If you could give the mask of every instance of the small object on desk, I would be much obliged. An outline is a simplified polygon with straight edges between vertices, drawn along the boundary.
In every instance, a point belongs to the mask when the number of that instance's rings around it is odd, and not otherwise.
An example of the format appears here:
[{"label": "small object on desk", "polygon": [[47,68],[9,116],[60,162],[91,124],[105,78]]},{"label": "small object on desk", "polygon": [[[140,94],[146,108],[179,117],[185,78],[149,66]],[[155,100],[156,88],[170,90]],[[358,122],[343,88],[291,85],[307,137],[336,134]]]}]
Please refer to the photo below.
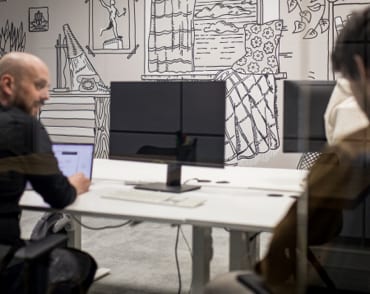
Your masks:
[{"label": "small object on desk", "polygon": [[211,180],[205,179],[197,179],[197,182],[202,183],[207,183],[211,182]]},{"label": "small object on desk", "polygon": [[215,182],[218,184],[229,184],[230,182],[226,180],[219,180]]},{"label": "small object on desk", "polygon": [[271,193],[267,194],[267,196],[272,197],[282,197],[283,195],[282,194],[274,193]]}]

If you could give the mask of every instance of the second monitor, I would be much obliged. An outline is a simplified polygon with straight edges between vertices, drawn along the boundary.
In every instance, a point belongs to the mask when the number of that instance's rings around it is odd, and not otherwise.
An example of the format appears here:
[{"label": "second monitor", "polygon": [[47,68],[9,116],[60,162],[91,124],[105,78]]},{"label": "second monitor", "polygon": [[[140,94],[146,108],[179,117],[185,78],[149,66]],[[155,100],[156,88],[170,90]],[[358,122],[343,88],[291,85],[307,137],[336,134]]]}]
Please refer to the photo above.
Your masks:
[{"label": "second monitor", "polygon": [[110,158],[115,158],[140,161],[164,163],[168,164],[168,169],[166,182],[138,186],[137,188],[165,191],[180,192],[196,189],[199,186],[181,185],[181,165],[195,165],[217,167],[224,167],[224,150],[225,142],[224,138],[225,120],[225,81],[143,81],[129,82],[111,82],[110,129]]},{"label": "second monitor", "polygon": [[284,108],[283,131],[283,152],[321,152],[327,141],[326,138],[324,120],[324,114],[330,98],[335,86],[336,82],[331,80],[284,80]]}]

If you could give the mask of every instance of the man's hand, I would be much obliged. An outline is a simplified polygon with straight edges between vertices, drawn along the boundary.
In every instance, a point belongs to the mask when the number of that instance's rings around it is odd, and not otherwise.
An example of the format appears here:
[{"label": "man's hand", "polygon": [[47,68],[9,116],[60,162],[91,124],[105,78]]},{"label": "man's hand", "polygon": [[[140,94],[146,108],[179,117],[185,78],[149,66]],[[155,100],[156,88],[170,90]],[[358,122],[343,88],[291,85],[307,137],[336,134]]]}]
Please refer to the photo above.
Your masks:
[{"label": "man's hand", "polygon": [[85,177],[83,173],[79,172],[81,173],[77,173],[69,177],[68,179],[71,185],[76,189],[77,195],[79,195],[88,191],[90,186],[91,182],[88,178]]}]

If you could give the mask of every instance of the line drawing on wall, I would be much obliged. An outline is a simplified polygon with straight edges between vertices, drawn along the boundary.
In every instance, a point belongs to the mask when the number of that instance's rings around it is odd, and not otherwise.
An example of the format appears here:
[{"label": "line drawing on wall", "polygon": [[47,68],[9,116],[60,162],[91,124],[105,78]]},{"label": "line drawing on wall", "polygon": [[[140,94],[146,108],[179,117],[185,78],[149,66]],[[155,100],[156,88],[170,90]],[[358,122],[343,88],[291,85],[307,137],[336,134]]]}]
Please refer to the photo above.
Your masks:
[{"label": "line drawing on wall", "polygon": [[326,0],[311,0],[305,8],[302,3],[297,0],[288,0],[287,3],[288,8],[288,12],[291,13],[294,11],[298,11],[300,13],[296,16],[300,19],[294,19],[294,28],[293,33],[303,33],[303,39],[312,39],[317,37],[319,33],[324,34],[329,28],[329,18],[324,17],[326,9]]},{"label": "line drawing on wall", "polygon": [[225,80],[227,89],[225,127],[226,140],[225,163],[230,164],[236,164],[241,160],[254,158],[260,155],[279,148],[280,144],[278,129],[278,111],[276,103],[276,79],[285,77],[285,73],[280,73],[279,58],[279,49],[282,27],[278,9],[274,21],[262,22],[261,17],[264,1],[260,0],[240,1],[192,0],[175,1],[169,0],[160,1],[148,0],[146,7],[147,26],[146,41],[146,65],[144,79],[151,78],[166,78],[170,79],[183,78],[199,78]]},{"label": "line drawing on wall", "polygon": [[45,32],[49,30],[49,8],[47,7],[30,7],[29,10],[28,14],[29,24],[29,32]]},{"label": "line drawing on wall", "polygon": [[[125,7],[122,10],[122,12],[119,12],[116,6],[116,4],[115,0],[110,0],[109,4],[105,3],[104,0],[99,0],[101,6],[105,8],[108,12],[109,16],[109,21],[107,26],[100,29],[100,34],[98,35],[102,36],[105,31],[109,31],[112,30],[114,37],[115,40],[120,41],[117,45],[118,45],[119,49],[123,49],[123,39],[122,41],[123,36],[118,33],[118,29],[117,18],[119,18],[126,14],[127,11]],[[103,44],[103,49],[104,47],[104,42]]]},{"label": "line drawing on wall", "polygon": [[136,43],[136,23],[135,0],[88,0],[89,4],[89,37],[88,52],[95,54],[135,54],[138,46]]},{"label": "line drawing on wall", "polygon": [[19,26],[16,26],[13,22],[9,22],[9,20],[7,20],[4,26],[0,27],[0,58],[7,53],[11,51],[23,51],[25,50],[26,42],[26,32],[24,32],[23,27],[23,22],[20,22]]},{"label": "line drawing on wall", "polygon": [[74,34],[69,24],[63,25],[63,39],[60,33],[57,39],[55,47],[56,51],[57,86],[50,93],[51,99],[42,108],[40,115],[40,119],[45,126],[53,142],[95,143],[95,157],[102,158],[108,158],[109,142],[109,89],[104,83],[100,76],[86,54],[77,38]]},{"label": "line drawing on wall", "polygon": [[217,80],[225,80],[227,89],[226,100],[225,137],[226,141],[225,162],[235,164],[240,160],[257,158],[257,156],[279,148],[280,144],[278,121],[277,94],[276,89],[276,75],[280,73],[278,54],[278,49],[280,42],[282,27],[282,20],[277,20],[261,24],[253,23],[244,25],[245,39],[245,51],[244,55],[235,61],[231,67],[223,70],[218,73],[215,78]]},{"label": "line drawing on wall", "polygon": [[[144,67],[142,79],[208,79],[225,80],[227,89],[225,125],[226,141],[225,163],[238,165],[240,161],[265,158],[274,155],[280,144],[278,119],[279,113],[277,98],[277,80],[286,78],[287,74],[281,70],[281,59],[295,59],[295,50],[288,48],[287,52],[280,52],[281,39],[289,34],[309,45],[324,42],[328,52],[324,51],[323,55],[325,64],[320,64],[320,68],[309,68],[306,74],[311,78],[315,78],[327,68],[327,76],[331,75],[329,67],[329,53],[336,37],[350,15],[350,10],[365,5],[369,5],[370,1],[351,0],[314,0],[309,3],[316,3],[316,12],[298,5],[290,7],[287,1],[270,0],[145,0]],[[57,37],[55,46],[56,50],[57,85],[51,92],[53,105],[46,105],[40,115],[56,140],[91,140],[96,143],[97,157],[108,157],[109,123],[109,91],[89,58],[100,54],[123,53],[129,58],[134,54],[139,46],[136,42],[135,0],[84,0],[89,10],[89,39],[87,47],[82,47],[79,40],[73,33],[69,24],[63,25],[63,33]],[[0,31],[0,54],[14,50],[24,50],[26,38],[22,23],[18,27],[8,21]],[[305,31],[295,32],[294,21],[311,19],[310,25],[318,26],[317,37],[304,39]],[[105,39],[115,39],[122,35],[124,49],[107,49],[103,46]],[[280,14],[281,7],[285,10],[285,15],[290,15],[285,24]],[[320,20],[328,20],[328,30],[325,25],[321,33]],[[112,20],[117,21],[117,31],[113,30]],[[116,17],[109,19],[109,7]],[[310,11],[310,16],[306,13],[299,13],[306,10]]]}]

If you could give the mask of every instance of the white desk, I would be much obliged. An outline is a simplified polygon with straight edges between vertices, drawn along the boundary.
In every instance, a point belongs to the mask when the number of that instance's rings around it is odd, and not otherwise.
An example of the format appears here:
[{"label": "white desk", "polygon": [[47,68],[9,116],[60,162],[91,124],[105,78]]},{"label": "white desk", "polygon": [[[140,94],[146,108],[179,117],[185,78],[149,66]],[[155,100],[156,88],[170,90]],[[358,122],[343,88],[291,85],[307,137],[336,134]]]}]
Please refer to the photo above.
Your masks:
[{"label": "white desk", "polygon": [[[245,250],[249,244],[249,237],[244,236],[244,232],[250,232],[271,231],[284,215],[294,200],[288,195],[297,194],[302,190],[300,184],[306,173],[298,170],[234,167],[227,167],[223,169],[217,169],[194,167],[183,167],[182,174],[183,182],[192,178],[207,179],[213,182],[203,184],[200,190],[186,192],[186,196],[206,198],[206,202],[201,206],[194,208],[184,208],[173,206],[165,206],[145,203],[106,199],[101,197],[101,192],[110,182],[116,184],[125,180],[165,181],[166,171],[166,165],[98,159],[94,160],[93,183],[89,192],[78,197],[75,202],[63,211],[80,215],[88,215],[98,217],[122,218],[145,221],[162,222],[174,224],[187,224],[193,226],[193,286],[192,293],[202,293],[204,284],[209,280],[209,264],[212,257],[211,231],[212,227],[230,228],[230,270],[246,268],[252,266]],[[36,193],[28,191],[23,196],[20,203],[23,209],[38,210],[48,210],[48,207]],[[279,192],[285,196],[279,197],[270,197],[265,194]],[[217,184],[216,181],[229,181],[229,184]]]}]

